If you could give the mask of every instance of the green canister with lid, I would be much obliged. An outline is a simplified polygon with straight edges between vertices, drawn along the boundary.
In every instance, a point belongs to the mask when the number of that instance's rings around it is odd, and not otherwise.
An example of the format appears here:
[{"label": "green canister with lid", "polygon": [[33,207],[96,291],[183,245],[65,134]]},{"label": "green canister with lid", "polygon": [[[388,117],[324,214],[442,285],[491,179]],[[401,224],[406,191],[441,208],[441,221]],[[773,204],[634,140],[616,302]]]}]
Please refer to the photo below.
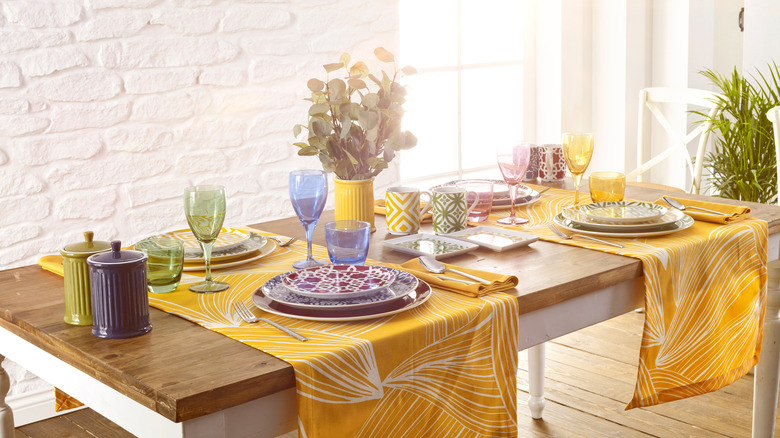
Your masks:
[{"label": "green canister with lid", "polygon": [[69,324],[76,325],[93,325],[90,269],[87,260],[89,256],[110,250],[110,243],[106,241],[93,241],[94,233],[87,230],[84,234],[84,241],[67,245],[60,250],[64,271],[65,299],[65,312],[64,321]]}]

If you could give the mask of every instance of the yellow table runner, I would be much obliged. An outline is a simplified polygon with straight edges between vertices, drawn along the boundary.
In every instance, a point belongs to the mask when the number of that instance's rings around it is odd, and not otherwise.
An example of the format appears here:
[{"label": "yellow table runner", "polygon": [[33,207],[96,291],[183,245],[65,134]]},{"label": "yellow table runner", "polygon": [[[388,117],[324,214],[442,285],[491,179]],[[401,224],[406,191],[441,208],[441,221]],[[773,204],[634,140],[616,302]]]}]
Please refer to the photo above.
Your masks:
[{"label": "yellow table runner", "polygon": [[[726,225],[697,221],[691,228],[663,236],[625,239],[604,238],[622,244],[625,248],[617,248],[578,238],[562,241],[544,226],[564,208],[573,204],[573,192],[550,188],[537,203],[519,208],[518,215],[531,219],[527,226],[512,228],[537,235],[542,239],[637,258],[643,262],[646,316],[635,391],[627,409],[653,405],[714,391],[744,376],[758,361],[761,345],[766,297],[768,226],[764,220],[746,219]],[[487,225],[498,226],[494,221],[509,214],[502,211],[490,216]]]},{"label": "yellow table runner", "polygon": [[[284,360],[294,366],[298,398],[299,435],[309,437],[448,436],[479,437],[517,437],[516,386],[519,311],[516,297],[501,292],[475,298],[435,289],[427,303],[414,309],[381,319],[340,323],[308,321],[277,316],[255,309],[255,314],[278,322],[307,337],[309,342],[300,342],[263,323],[247,324],[233,313],[231,302],[248,299],[271,276],[290,270],[293,262],[305,257],[305,241],[286,248],[278,248],[270,255],[229,275],[214,277],[231,285],[227,291],[213,294],[190,293],[184,284],[169,294],[149,294],[150,305],[185,318]],[[56,255],[41,261],[41,265],[56,272]],[[326,249],[314,246],[315,257],[327,259]]]}]

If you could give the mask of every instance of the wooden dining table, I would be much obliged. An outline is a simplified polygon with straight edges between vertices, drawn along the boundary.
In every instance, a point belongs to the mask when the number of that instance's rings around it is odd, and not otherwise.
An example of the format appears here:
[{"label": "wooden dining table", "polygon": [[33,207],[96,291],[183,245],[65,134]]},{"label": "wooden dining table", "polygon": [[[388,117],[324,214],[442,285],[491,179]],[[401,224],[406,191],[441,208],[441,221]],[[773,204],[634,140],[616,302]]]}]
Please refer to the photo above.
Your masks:
[{"label": "wooden dining table", "polygon": [[[295,376],[291,364],[174,315],[151,308],[152,332],[135,338],[105,340],[92,335],[90,326],[75,326],[63,323],[64,291],[62,278],[35,265],[0,271],[0,355],[9,358],[136,435],[154,437],[185,437],[274,436],[296,429]],[[638,259],[539,240],[528,247],[502,252],[482,249],[447,259],[448,263],[518,276],[520,285],[507,292],[517,297],[520,315],[520,350],[529,349],[531,409],[534,417],[541,417],[543,406],[544,342],[644,306],[642,264]],[[780,207],[719,199],[715,202],[750,206],[751,216],[768,221],[769,228],[769,260],[777,259],[780,252]],[[376,215],[376,232],[371,235],[370,259],[400,264],[414,257],[382,246],[382,241],[394,237],[386,232],[384,216]],[[250,225],[254,228],[284,236],[303,236],[299,220],[293,217]],[[628,186],[626,197],[653,202],[665,193],[655,189]],[[3,394],[0,390],[0,438],[13,437],[13,431],[2,430]],[[324,245],[323,227],[316,227],[314,243]],[[674,194],[680,198],[706,199],[698,195]],[[321,223],[333,218],[333,212],[324,212]],[[4,375],[0,367],[0,389]]]}]

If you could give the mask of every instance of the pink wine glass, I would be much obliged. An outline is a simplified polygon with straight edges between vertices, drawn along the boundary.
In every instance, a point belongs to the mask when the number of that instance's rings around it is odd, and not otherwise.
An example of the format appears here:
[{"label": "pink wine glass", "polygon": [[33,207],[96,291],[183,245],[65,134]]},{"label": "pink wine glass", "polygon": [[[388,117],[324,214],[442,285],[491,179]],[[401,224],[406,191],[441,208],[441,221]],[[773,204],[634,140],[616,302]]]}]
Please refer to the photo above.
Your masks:
[{"label": "pink wine glass", "polygon": [[497,162],[502,175],[510,190],[511,208],[509,216],[498,220],[497,223],[508,225],[519,225],[527,223],[529,219],[516,217],[515,204],[518,184],[525,178],[525,173],[530,161],[530,156],[531,144],[527,143],[523,143],[512,146],[500,146],[497,152]]}]

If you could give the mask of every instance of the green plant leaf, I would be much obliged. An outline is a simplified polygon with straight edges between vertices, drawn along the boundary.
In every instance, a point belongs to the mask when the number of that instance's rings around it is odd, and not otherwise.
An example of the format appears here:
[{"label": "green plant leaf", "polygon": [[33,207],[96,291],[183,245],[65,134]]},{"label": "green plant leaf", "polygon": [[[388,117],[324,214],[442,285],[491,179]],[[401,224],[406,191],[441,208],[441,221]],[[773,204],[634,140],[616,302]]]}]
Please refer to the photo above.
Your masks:
[{"label": "green plant leaf", "polygon": [[406,75],[412,75],[417,74],[417,70],[412,66],[409,65],[402,67],[401,71]]},{"label": "green plant leaf", "polygon": [[369,69],[363,61],[359,61],[352,66],[349,70],[349,76],[353,78],[362,78],[369,74]]},{"label": "green plant leaf", "polygon": [[316,92],[321,91],[324,87],[324,82],[318,79],[314,78],[312,78],[307,82],[307,86],[312,92]]},{"label": "green plant leaf", "polygon": [[345,68],[349,65],[351,58],[349,54],[347,53],[343,53],[340,57],[340,62]]},{"label": "green plant leaf", "polygon": [[383,62],[394,62],[394,58],[393,54],[384,48],[382,47],[377,47],[374,51],[374,53],[377,58],[378,59]]},{"label": "green plant leaf", "polygon": [[317,114],[327,114],[330,108],[326,103],[319,103],[312,105],[309,109],[308,114],[311,116]]},{"label": "green plant leaf", "polygon": [[366,110],[359,113],[358,122],[364,130],[370,130],[374,129],[377,125],[379,121],[379,115],[374,111]]},{"label": "green plant leaf", "polygon": [[311,123],[310,132],[314,132],[315,136],[327,137],[332,131],[332,126],[324,120],[317,118],[311,118],[310,123]]},{"label": "green plant leaf", "polygon": [[309,147],[310,145],[308,143],[302,142],[296,142],[292,144],[300,148]]},{"label": "green plant leaf", "polygon": [[366,84],[363,80],[355,78],[349,78],[347,82],[349,86],[350,87],[356,90],[364,89],[368,89]]},{"label": "green plant leaf", "polygon": [[295,124],[294,127],[293,134],[294,132],[294,137],[298,137],[301,133],[304,126],[300,124]]},{"label": "green plant leaf", "polygon": [[340,96],[344,94],[346,90],[346,85],[344,81],[340,79],[334,79],[328,82],[328,92],[330,93],[331,99],[336,98],[337,100]]},{"label": "green plant leaf", "polygon": [[372,109],[378,106],[380,100],[379,96],[375,93],[368,93],[363,95],[361,100],[361,104],[368,109]]},{"label": "green plant leaf", "polygon": [[309,146],[308,146],[300,149],[299,148],[298,155],[301,156],[313,156],[318,154],[319,152],[317,148]]},{"label": "green plant leaf", "polygon": [[330,63],[332,64],[327,64],[323,65],[324,69],[329,73],[336,71],[342,68],[344,68],[344,64],[340,63]]}]

